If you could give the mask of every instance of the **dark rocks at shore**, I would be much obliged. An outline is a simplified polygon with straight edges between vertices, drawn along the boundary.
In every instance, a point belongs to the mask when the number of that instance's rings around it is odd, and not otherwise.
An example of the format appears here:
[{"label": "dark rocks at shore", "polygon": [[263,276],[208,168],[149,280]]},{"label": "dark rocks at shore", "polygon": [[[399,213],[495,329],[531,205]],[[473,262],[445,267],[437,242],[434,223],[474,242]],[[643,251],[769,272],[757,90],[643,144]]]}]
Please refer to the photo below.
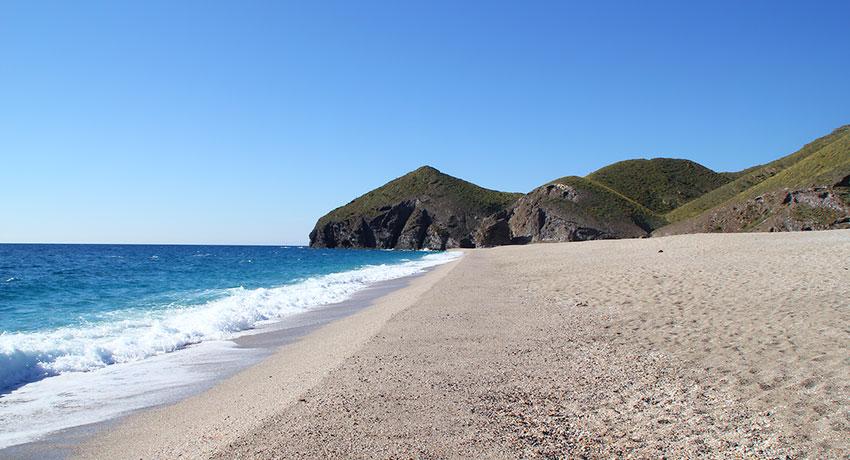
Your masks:
[{"label": "dark rocks at shore", "polygon": [[311,247],[333,248],[340,247],[344,248],[421,249],[445,249],[448,242],[447,233],[434,222],[428,210],[417,206],[415,202],[404,201],[393,206],[382,207],[383,212],[368,220],[361,216],[357,216],[341,221],[331,221],[313,230],[310,235]]},{"label": "dark rocks at shore", "polygon": [[[474,247],[472,240],[472,228],[479,219],[472,216],[452,214],[424,206],[420,200],[403,202],[382,208],[382,212],[368,220],[359,215],[342,221],[331,221],[313,230],[310,235],[311,246],[323,248],[338,248],[423,249],[442,250],[459,247],[464,248]],[[473,226],[468,225],[467,221],[472,221]]]},{"label": "dark rocks at shore", "polygon": [[[310,233],[311,247],[328,248],[422,249],[443,250],[450,248],[467,248],[474,247],[472,240],[472,229],[467,223],[468,216],[459,216],[451,214],[446,218],[418,203],[403,202],[391,207],[385,212],[368,220],[359,215],[342,221],[332,221],[319,226]],[[471,219],[474,223],[479,219]]]}]

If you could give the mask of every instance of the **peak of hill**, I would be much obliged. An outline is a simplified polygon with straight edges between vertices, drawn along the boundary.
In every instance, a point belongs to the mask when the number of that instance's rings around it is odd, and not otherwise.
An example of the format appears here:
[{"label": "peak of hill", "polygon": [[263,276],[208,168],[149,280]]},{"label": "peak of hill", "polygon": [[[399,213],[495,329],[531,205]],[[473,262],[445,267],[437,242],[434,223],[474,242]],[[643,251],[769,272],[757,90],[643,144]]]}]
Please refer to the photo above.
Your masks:
[{"label": "peak of hill", "polygon": [[310,235],[311,247],[366,247],[418,249],[422,248],[443,249],[447,247],[467,247],[472,245],[472,236],[481,219],[504,209],[515,201],[521,194],[501,192],[487,189],[443,173],[431,166],[423,166],[363,195],[320,218]]},{"label": "peak of hill", "polygon": [[618,162],[600,169],[588,175],[587,178],[606,186],[657,213],[666,213],[700,196],[733,180],[726,174],[718,173],[691,160],[664,158],[637,159]]}]

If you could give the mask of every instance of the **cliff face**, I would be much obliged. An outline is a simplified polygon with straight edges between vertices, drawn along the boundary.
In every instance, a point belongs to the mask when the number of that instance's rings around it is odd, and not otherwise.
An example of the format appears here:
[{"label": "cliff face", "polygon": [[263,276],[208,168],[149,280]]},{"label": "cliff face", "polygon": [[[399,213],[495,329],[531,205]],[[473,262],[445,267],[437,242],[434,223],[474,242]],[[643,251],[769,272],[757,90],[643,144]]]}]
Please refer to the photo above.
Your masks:
[{"label": "cliff face", "polygon": [[436,169],[426,166],[418,169],[360,197],[321,218],[310,235],[310,246],[331,248],[340,247],[413,249],[442,249],[460,247],[474,247],[474,234],[483,218],[504,209],[516,200],[520,195],[489,190],[442,173]]},{"label": "cliff face", "polygon": [[537,188],[521,198],[510,208],[484,220],[476,235],[476,245],[481,246],[493,246],[509,244],[522,244],[540,242],[559,242],[601,239],[646,237],[652,229],[664,222],[658,215],[618,193],[592,181],[578,177],[566,177]]},{"label": "cliff face", "polygon": [[472,216],[461,215],[460,217],[444,209],[436,209],[418,199],[403,201],[395,204],[381,207],[378,214],[370,218],[358,215],[338,221],[330,220],[316,227],[310,234],[311,247],[340,248],[431,249],[440,250],[456,247],[473,247],[467,220]]}]

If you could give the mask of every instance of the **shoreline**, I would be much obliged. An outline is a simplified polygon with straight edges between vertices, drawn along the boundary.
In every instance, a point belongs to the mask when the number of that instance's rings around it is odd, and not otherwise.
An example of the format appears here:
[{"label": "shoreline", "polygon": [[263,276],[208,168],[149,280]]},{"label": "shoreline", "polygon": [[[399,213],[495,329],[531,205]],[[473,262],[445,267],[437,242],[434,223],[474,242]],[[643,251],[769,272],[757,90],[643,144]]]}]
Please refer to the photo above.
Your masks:
[{"label": "shoreline", "polygon": [[[241,336],[233,340],[240,347],[259,347],[271,349],[269,355],[199,393],[163,405],[145,408],[109,422],[95,431],[90,431],[65,448],[63,458],[90,458],[169,457],[184,449],[191,448],[195,458],[205,451],[214,437],[216,441],[237,434],[230,422],[223,423],[225,419],[242,415],[247,411],[256,416],[274,405],[297,402],[297,396],[328,373],[362,343],[372,337],[386,320],[408,306],[420,294],[457,265],[458,259],[440,265],[424,269],[422,273],[377,283],[343,302],[307,312],[269,326],[267,331]],[[270,380],[267,374],[281,369],[281,364],[292,374],[282,377],[292,384],[286,388],[265,384]],[[257,389],[258,384],[263,387],[259,394],[245,395],[243,388]],[[319,347],[318,354],[309,351]]]},{"label": "shoreline", "polygon": [[[49,433],[38,439],[0,449],[0,458],[34,458],[61,459],[71,457],[76,449],[91,439],[145,412],[165,408],[208,391],[223,381],[257,365],[276,353],[279,349],[295,342],[328,324],[354,314],[369,307],[379,299],[397,290],[403,290],[414,280],[430,273],[441,266],[424,268],[421,273],[376,283],[354,294],[347,300],[294,315],[261,327],[230,340],[236,348],[252,352],[249,361],[243,364],[229,364],[225,370],[217,373],[215,377],[197,382],[187,382],[184,388],[173,394],[166,394],[168,390],[160,390],[164,395],[160,402],[135,409],[97,422],[74,426]],[[217,366],[215,362],[206,365]]]}]

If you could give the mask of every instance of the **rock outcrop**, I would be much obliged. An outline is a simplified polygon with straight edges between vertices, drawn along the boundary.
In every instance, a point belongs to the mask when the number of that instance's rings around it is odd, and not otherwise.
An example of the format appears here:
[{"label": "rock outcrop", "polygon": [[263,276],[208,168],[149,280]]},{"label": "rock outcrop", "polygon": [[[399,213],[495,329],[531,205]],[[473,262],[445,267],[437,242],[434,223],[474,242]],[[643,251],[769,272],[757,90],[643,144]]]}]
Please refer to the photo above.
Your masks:
[{"label": "rock outcrop", "polygon": [[480,247],[541,242],[560,242],[602,239],[646,237],[652,229],[664,222],[658,215],[627,198],[601,185],[580,177],[566,177],[537,188],[521,198],[511,207],[484,220],[476,234],[475,243]]},{"label": "rock outcrop", "polygon": [[521,195],[489,190],[442,173],[436,169],[426,166],[418,169],[360,197],[346,205],[333,211],[320,219],[310,234],[310,246],[315,247],[332,248],[341,247],[346,248],[443,249],[459,247],[474,247],[474,235],[482,219],[507,207]]}]

